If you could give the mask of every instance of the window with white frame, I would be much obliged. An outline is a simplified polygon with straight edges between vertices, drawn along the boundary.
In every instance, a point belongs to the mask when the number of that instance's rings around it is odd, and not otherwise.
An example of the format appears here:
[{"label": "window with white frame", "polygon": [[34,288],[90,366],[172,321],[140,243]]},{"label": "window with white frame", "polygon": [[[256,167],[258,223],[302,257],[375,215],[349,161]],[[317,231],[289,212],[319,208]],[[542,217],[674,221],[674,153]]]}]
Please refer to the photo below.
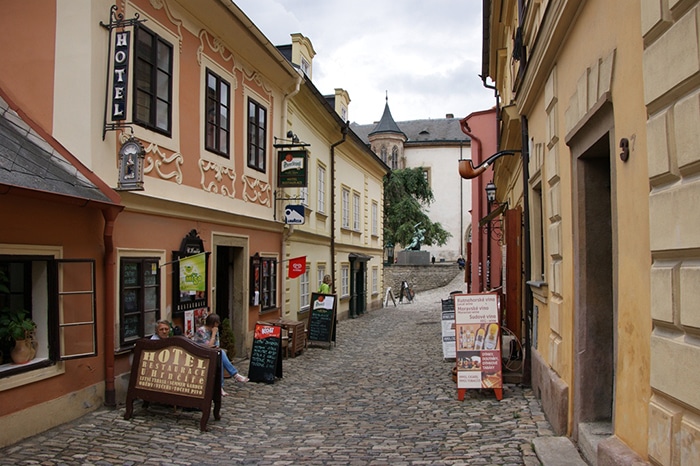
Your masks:
[{"label": "window with white frame", "polygon": [[378,236],[378,204],[376,201],[372,201],[371,210],[371,234],[374,236]]},{"label": "window with white frame", "polygon": [[229,127],[230,123],[230,84],[212,71],[208,69],[206,70],[205,137],[205,148],[210,151],[220,155],[226,158],[230,157],[229,147],[230,147]]},{"label": "window with white frame", "polygon": [[324,166],[319,166],[317,170],[317,185],[318,189],[317,196],[317,210],[321,213],[325,213],[325,175],[326,171]]},{"label": "window with white frame", "polygon": [[154,131],[171,136],[172,125],[173,49],[171,44],[144,26],[140,25],[135,30],[136,43],[134,47],[134,104],[133,108],[134,120],[137,124]]},{"label": "window with white frame", "polygon": [[267,109],[255,100],[248,98],[248,122],[247,133],[248,139],[247,143],[248,147],[247,153],[248,167],[264,173],[266,169],[266,160],[267,116]]},{"label": "window with white frame", "polygon": [[349,296],[350,280],[350,269],[349,264],[343,264],[341,267],[341,297],[345,297]]},{"label": "window with white frame", "polygon": [[350,191],[346,188],[342,188],[341,205],[341,226],[344,228],[350,228]]},{"label": "window with white frame", "polygon": [[301,187],[299,191],[299,195],[301,204],[307,207],[309,206],[308,199],[308,187]]},{"label": "window with white frame", "polygon": [[310,303],[310,277],[309,268],[308,265],[305,272],[300,278],[300,305],[301,309],[308,308]]},{"label": "window with white frame", "polygon": [[11,247],[0,249],[0,317],[11,319],[28,319],[36,325],[32,335],[34,352],[30,360],[15,364],[11,358],[11,351],[14,344],[10,327],[6,326],[0,328],[8,337],[0,340],[0,379],[17,374],[50,367],[62,360],[93,356],[97,354],[95,273],[95,261],[90,259],[80,260],[56,259],[59,252],[45,248],[35,251],[23,246],[18,250]]},{"label": "window with white frame", "polygon": [[119,312],[119,342],[122,349],[134,344],[139,339],[153,334],[156,321],[160,318],[160,270],[158,257],[124,257],[120,259],[119,292],[120,301]]},{"label": "window with white frame", "polygon": [[374,294],[378,293],[379,289],[378,280],[379,271],[378,273],[378,267],[374,267],[372,268],[371,281],[371,290],[373,294]]},{"label": "window with white frame", "polygon": [[360,231],[360,220],[361,216],[360,215],[361,206],[360,193],[353,193],[353,231]]},{"label": "window with white frame", "polygon": [[324,278],[326,274],[326,269],[325,265],[318,265],[317,272],[317,280],[316,289],[319,290]]}]

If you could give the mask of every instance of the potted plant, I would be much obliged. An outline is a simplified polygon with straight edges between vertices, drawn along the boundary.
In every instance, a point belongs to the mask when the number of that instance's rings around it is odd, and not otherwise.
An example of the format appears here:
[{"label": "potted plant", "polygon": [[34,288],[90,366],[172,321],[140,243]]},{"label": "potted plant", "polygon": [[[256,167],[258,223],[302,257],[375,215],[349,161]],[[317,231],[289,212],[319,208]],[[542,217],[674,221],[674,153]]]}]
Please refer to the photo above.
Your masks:
[{"label": "potted plant", "polygon": [[[34,333],[36,328],[36,324],[31,318],[27,317],[27,311],[19,309],[15,310],[6,305],[6,299],[0,299],[0,340],[7,348],[12,348],[11,355],[12,359],[15,364],[22,364],[27,362],[34,358],[36,351],[34,343]],[[9,292],[7,285],[9,281],[4,273],[0,270],[0,298],[6,297]]]}]

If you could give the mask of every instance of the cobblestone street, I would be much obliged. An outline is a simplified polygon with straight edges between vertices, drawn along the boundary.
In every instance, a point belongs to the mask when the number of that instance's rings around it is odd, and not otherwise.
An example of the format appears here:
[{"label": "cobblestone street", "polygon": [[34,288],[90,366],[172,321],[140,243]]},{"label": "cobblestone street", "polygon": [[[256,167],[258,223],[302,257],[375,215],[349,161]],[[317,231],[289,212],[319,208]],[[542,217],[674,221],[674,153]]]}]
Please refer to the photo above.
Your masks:
[{"label": "cobblestone street", "polygon": [[[463,287],[457,279],[444,288],[418,293],[414,302],[368,312],[360,318],[338,322],[337,343],[331,350],[318,346],[307,348],[300,356],[283,360],[283,378],[270,385],[254,383],[241,384],[227,378],[226,388],[230,396],[223,398],[221,421],[210,418],[207,433],[199,430],[200,412],[174,412],[172,408],[152,405],[147,411],[138,404],[131,420],[124,420],[124,407],[98,410],[75,421],[0,450],[0,464],[81,465],[119,465],[144,464],[187,465],[232,464],[281,465],[311,464],[394,465],[540,465],[531,445],[534,438],[553,435],[531,390],[515,385],[506,385],[500,403],[491,391],[468,390],[464,401],[458,401],[456,386],[450,375],[454,363],[442,359],[440,299]],[[248,361],[233,362],[245,374],[248,369]]]}]

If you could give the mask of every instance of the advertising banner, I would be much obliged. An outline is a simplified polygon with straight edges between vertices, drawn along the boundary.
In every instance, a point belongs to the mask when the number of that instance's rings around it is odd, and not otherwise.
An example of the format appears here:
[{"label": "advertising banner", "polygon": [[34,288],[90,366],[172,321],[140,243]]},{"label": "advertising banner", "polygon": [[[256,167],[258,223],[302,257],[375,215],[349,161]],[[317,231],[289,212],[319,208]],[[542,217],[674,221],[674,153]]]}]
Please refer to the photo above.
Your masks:
[{"label": "advertising banner", "polygon": [[502,389],[502,378],[500,332],[498,313],[498,294],[492,293],[482,294],[460,294],[454,295],[457,380],[457,389]]}]

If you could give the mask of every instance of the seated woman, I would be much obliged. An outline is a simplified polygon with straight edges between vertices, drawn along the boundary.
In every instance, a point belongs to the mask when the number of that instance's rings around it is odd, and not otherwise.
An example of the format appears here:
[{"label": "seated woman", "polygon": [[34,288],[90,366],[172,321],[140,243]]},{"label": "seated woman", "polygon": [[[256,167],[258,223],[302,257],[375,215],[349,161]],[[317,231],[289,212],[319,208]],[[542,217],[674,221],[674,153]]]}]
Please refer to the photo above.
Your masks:
[{"label": "seated woman", "polygon": [[[206,347],[215,348],[219,348],[219,335],[220,317],[216,314],[209,314],[206,318],[204,325],[197,329],[193,337],[194,342]],[[249,382],[248,378],[240,374],[230,361],[225,351],[221,350],[222,363],[221,384],[221,392],[222,396],[229,396],[224,390],[224,371],[228,372],[237,382]]]}]

